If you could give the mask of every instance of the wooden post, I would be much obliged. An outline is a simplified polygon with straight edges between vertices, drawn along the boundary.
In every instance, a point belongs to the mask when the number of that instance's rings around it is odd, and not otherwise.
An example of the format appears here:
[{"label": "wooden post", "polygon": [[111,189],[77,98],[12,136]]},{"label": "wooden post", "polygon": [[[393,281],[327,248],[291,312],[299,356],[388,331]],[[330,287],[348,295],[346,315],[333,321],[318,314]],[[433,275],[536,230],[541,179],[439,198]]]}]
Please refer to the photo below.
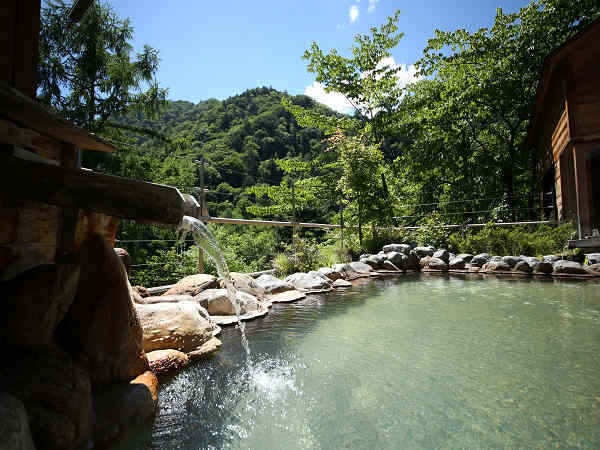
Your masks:
[{"label": "wooden post", "polygon": [[575,181],[577,205],[577,212],[579,239],[592,235],[592,224],[591,211],[592,207],[591,184],[591,174],[590,155],[582,145],[578,145],[573,149],[574,155],[574,161]]}]

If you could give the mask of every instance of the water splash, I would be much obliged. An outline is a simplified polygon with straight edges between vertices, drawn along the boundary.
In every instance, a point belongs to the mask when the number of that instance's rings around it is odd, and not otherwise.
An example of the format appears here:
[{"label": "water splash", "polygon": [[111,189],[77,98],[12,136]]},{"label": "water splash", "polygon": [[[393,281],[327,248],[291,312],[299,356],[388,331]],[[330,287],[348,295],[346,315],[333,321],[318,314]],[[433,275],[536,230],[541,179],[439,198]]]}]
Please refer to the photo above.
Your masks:
[{"label": "water splash", "polygon": [[240,320],[241,310],[241,306],[237,299],[237,293],[226,262],[216,239],[212,233],[203,222],[193,217],[187,216],[183,216],[181,223],[180,228],[184,233],[191,232],[196,244],[204,250],[214,262],[216,266],[218,274],[223,280],[226,288],[228,296],[234,308],[236,315],[238,324],[241,334],[241,340],[247,356],[248,364],[250,364],[250,354],[249,345],[245,333],[245,324]]}]

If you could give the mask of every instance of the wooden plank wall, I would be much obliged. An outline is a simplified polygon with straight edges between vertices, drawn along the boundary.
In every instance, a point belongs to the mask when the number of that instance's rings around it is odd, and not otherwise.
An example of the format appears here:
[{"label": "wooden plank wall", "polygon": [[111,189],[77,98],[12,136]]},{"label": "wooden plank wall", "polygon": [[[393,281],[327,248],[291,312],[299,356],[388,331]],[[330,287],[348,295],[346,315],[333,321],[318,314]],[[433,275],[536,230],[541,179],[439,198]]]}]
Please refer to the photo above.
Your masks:
[{"label": "wooden plank wall", "polygon": [[36,69],[39,41],[41,0],[1,0],[0,5],[0,56],[0,79],[30,97],[35,99],[36,85]]}]

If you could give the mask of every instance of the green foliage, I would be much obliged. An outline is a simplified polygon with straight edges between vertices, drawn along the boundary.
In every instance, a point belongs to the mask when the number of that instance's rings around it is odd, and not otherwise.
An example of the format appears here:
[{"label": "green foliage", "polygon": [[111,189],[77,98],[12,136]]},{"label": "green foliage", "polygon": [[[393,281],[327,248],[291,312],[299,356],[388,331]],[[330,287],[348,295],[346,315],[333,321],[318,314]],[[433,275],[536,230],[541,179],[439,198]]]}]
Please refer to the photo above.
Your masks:
[{"label": "green foliage", "polygon": [[558,226],[540,225],[534,228],[526,226],[508,227],[496,226],[490,223],[481,229],[470,229],[464,233],[460,232],[454,233],[448,238],[448,246],[450,250],[463,253],[470,253],[474,254],[486,252],[490,254],[505,255],[517,255],[538,256],[550,254],[559,254],[563,252],[567,241],[574,235],[575,230],[572,224],[568,223]]},{"label": "green foliage", "polygon": [[329,257],[323,255],[321,245],[315,239],[309,238],[300,238],[295,240],[295,245],[291,244],[287,246],[285,251],[276,255],[272,266],[277,270],[279,274],[284,276],[298,272],[306,272],[317,269],[320,267],[329,265]]}]

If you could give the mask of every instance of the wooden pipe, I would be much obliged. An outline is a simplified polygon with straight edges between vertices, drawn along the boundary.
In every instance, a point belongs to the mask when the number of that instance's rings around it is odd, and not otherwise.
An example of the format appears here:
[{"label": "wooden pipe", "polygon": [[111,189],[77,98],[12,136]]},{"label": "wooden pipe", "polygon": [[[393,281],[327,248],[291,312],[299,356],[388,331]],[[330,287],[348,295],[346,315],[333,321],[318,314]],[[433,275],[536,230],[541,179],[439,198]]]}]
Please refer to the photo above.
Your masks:
[{"label": "wooden pipe", "polygon": [[175,187],[101,174],[85,169],[70,169],[22,159],[9,155],[3,155],[0,159],[0,198],[9,201],[37,201],[63,207],[76,208],[98,212],[125,219],[130,219],[145,223],[167,226],[179,226],[184,215],[201,216],[200,207],[192,195],[183,194]]}]

